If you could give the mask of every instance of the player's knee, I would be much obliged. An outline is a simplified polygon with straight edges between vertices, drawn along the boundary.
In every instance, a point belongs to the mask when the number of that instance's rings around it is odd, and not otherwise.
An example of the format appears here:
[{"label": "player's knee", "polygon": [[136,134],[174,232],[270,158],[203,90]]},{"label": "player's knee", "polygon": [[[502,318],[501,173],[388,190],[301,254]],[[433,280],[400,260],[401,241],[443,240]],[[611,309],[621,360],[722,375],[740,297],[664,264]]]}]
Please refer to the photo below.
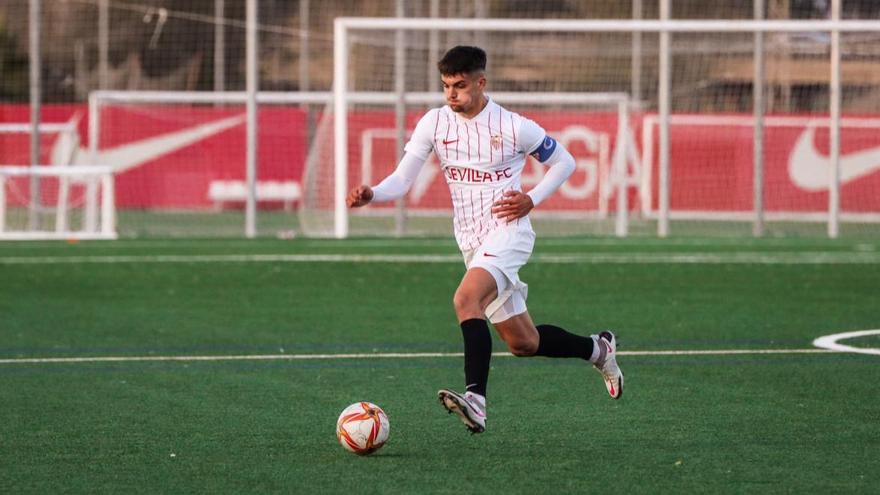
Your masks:
[{"label": "player's knee", "polygon": [[538,349],[538,342],[530,339],[524,339],[520,340],[514,340],[507,342],[509,351],[516,357],[527,357],[535,355]]},{"label": "player's knee", "polygon": [[456,312],[459,317],[476,317],[482,314],[479,302],[479,299],[463,291],[456,291],[453,297],[453,306]]}]

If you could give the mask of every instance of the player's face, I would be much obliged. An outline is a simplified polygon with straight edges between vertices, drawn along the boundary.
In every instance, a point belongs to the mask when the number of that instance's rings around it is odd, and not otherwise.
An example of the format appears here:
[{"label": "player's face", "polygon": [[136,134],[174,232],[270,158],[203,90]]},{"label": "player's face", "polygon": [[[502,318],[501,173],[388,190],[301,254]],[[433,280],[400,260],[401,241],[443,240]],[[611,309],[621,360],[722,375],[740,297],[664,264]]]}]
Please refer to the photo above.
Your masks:
[{"label": "player's face", "polygon": [[471,118],[478,114],[484,105],[484,97],[483,92],[486,82],[485,76],[482,73],[471,74],[442,75],[441,80],[443,84],[445,98],[447,103],[454,112],[459,113],[468,118]]}]

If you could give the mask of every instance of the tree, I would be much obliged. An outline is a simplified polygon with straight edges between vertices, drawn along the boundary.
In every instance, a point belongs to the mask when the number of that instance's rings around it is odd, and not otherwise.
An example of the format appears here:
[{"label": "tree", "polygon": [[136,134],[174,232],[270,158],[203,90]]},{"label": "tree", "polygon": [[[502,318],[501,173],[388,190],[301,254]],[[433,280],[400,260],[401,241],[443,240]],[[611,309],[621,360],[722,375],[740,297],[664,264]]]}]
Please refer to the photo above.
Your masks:
[{"label": "tree", "polygon": [[29,93],[29,58],[19,50],[16,38],[7,30],[5,18],[0,16],[0,75],[0,101],[27,101]]}]

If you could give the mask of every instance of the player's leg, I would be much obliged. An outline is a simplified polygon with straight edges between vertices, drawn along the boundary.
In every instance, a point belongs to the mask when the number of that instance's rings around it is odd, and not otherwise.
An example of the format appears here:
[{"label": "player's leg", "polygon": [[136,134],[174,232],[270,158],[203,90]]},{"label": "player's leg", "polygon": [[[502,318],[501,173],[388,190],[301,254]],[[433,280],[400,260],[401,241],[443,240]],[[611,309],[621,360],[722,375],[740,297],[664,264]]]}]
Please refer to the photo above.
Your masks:
[{"label": "player's leg", "polygon": [[503,321],[492,323],[501,338],[505,343],[512,354],[519,357],[535,356],[540,346],[540,335],[531,318],[528,312],[526,311],[510,317]]},{"label": "player's leg", "polygon": [[453,297],[453,305],[461,328],[464,346],[466,391],[485,397],[492,349],[492,342],[489,328],[485,318],[485,309],[497,296],[497,283],[494,275],[482,268],[472,268],[466,272]]},{"label": "player's leg", "polygon": [[486,307],[497,297],[497,283],[494,275],[482,268],[472,268],[467,271],[453,297],[453,305],[461,328],[464,344],[465,376],[466,390],[464,394],[445,389],[438,391],[439,399],[449,412],[457,414],[472,433],[482,433],[485,429],[486,392],[492,348],[492,342],[489,328],[484,316]]},{"label": "player's leg", "polygon": [[585,337],[571,333],[557,326],[544,324],[535,326],[528,312],[528,310],[501,321],[493,323],[500,336],[504,340],[512,354],[519,357],[538,356],[561,358],[580,358],[593,361],[598,354],[596,340],[592,337]]},{"label": "player's leg", "polygon": [[507,345],[511,353],[517,356],[541,356],[555,358],[581,358],[590,361],[602,375],[608,392],[613,399],[621,397],[624,379],[616,360],[616,338],[612,332],[606,331],[587,337],[574,334],[556,326],[546,324],[535,326],[529,314],[525,309],[524,298],[515,293],[490,318],[502,339]]},{"label": "player's leg", "polygon": [[459,323],[473,318],[484,319],[485,309],[498,295],[496,277],[486,269],[480,267],[476,267],[467,270],[453,297],[453,304]]}]

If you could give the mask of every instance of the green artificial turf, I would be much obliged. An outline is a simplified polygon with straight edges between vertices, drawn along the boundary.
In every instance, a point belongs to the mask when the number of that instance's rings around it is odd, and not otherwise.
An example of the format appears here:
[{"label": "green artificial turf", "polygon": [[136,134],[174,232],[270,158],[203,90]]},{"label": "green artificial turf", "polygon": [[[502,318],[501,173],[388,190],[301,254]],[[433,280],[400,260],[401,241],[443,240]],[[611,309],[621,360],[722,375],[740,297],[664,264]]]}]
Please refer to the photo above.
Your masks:
[{"label": "green artificial turf", "polygon": [[[489,389],[488,432],[473,437],[436,403],[436,390],[463,384],[460,356],[339,359],[341,353],[457,353],[462,348],[450,298],[464,270],[451,240],[364,239],[347,241],[207,240],[0,244],[0,493],[162,493],[166,492],[257,493],[768,493],[873,493],[880,484],[880,355],[838,353],[726,354],[694,355],[624,354],[618,359],[626,375],[625,395],[617,402],[607,397],[600,376],[582,361],[494,356]],[[813,338],[832,333],[880,328],[880,249],[873,241],[650,239],[581,239],[539,239],[535,260],[523,269],[533,318],[585,334],[610,327],[620,334],[621,351],[810,350]],[[381,404],[391,418],[391,440],[377,453],[364,459],[343,451],[332,432],[342,408],[361,399]],[[237,356],[288,356],[272,360],[21,362],[29,358]],[[258,256],[329,255],[409,256],[405,262],[341,258],[324,262]],[[589,255],[629,255],[613,261],[550,262],[540,256]],[[877,350],[878,336],[846,340],[845,344]],[[682,257],[674,262],[633,261],[672,254]],[[440,256],[432,263],[418,258],[425,253]],[[318,355],[321,359],[289,359],[293,355]],[[763,262],[743,262],[743,253]],[[506,350],[497,338],[494,351]]]}]

